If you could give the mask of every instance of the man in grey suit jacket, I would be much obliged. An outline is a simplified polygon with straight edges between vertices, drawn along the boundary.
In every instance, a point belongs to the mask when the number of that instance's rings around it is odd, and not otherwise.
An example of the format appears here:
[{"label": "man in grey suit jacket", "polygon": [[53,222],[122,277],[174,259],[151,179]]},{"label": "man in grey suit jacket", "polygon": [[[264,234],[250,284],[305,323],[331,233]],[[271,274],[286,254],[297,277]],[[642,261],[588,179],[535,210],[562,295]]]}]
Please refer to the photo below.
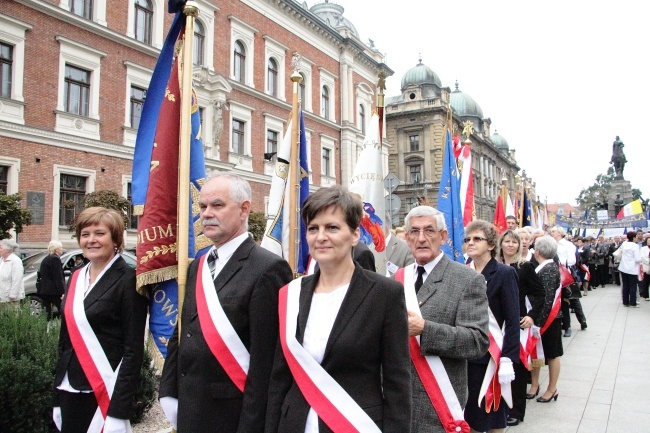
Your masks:
[{"label": "man in grey suit jacket", "polygon": [[200,322],[197,295],[200,278],[198,270],[202,258],[193,261],[189,268],[187,289],[181,316],[181,335],[177,326],[169,343],[160,386],[161,405],[172,425],[177,425],[177,433],[263,433],[269,382],[279,325],[277,309],[279,289],[292,279],[292,272],[286,261],[257,245],[247,234],[247,223],[251,205],[251,186],[238,175],[222,173],[206,181],[201,190],[199,202],[203,232],[215,245],[208,255],[215,251],[219,254],[214,261],[212,276],[215,285],[204,289],[214,290],[225,315],[250,356],[248,370],[242,391],[228,373],[228,365],[220,362],[211,349],[204,333],[210,321]]},{"label": "man in grey suit jacket", "polygon": [[[488,329],[488,305],[485,278],[470,268],[451,260],[440,250],[447,237],[444,215],[433,207],[419,206],[410,211],[405,220],[408,244],[416,261],[416,266],[406,269],[415,272],[413,281],[417,280],[420,265],[424,268],[423,283],[417,294],[422,317],[409,311],[409,332],[411,336],[420,335],[421,354],[440,357],[460,404],[464,409],[467,399],[467,360],[482,357],[489,348]],[[444,429],[416,371],[412,367],[412,433],[445,433]]]}]

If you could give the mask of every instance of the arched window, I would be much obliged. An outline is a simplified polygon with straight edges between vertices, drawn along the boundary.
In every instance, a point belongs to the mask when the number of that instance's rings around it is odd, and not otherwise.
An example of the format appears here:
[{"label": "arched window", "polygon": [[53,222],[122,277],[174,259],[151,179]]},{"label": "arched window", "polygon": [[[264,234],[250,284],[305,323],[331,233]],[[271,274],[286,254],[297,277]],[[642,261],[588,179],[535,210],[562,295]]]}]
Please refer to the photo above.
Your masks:
[{"label": "arched window", "polygon": [[359,104],[359,117],[360,129],[363,134],[367,133],[366,132],[366,127],[365,122],[366,124],[365,115],[365,108],[363,104]]},{"label": "arched window", "polygon": [[322,118],[323,116],[326,120],[330,118],[330,92],[328,87],[323,85],[322,90],[321,112]]},{"label": "arched window", "polygon": [[243,84],[245,80],[245,67],[246,53],[244,45],[241,41],[236,41],[234,49],[234,76],[235,80]]},{"label": "arched window", "polygon": [[274,58],[269,58],[268,62],[267,75],[267,79],[268,91],[270,95],[277,97],[278,83],[278,64]]},{"label": "arched window", "polygon": [[193,65],[204,65],[205,36],[205,31],[203,26],[200,21],[196,20],[195,23],[194,33],[193,56]]},{"label": "arched window", "polygon": [[151,2],[148,0],[135,0],[135,27],[134,31],[135,39],[146,44],[151,44],[152,38],[152,30],[153,8]]}]

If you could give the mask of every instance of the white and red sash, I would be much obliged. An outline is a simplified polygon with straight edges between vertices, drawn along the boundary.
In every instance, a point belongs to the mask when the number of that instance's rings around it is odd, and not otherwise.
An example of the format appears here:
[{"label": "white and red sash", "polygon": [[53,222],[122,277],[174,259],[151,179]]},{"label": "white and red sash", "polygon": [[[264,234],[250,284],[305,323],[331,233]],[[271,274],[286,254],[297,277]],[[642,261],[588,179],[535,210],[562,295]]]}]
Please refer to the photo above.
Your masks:
[{"label": "white and red sash", "polygon": [[582,264],[580,265],[580,269],[582,269],[584,273],[584,281],[590,282],[590,273],[588,265]]},{"label": "white and red sash", "polygon": [[[562,282],[556,290],[555,295],[554,302],[548,317],[540,331],[540,335],[543,335],[546,330],[553,322],[559,313],[561,306],[561,302]],[[532,360],[543,360],[545,355],[544,356],[543,346],[540,338],[534,337],[532,339],[533,343],[530,353]],[[536,269],[536,274],[548,263],[553,261],[551,260],[546,260],[539,265]]]},{"label": "white and red sash", "polygon": [[[464,418],[464,412],[452,385],[443,363],[439,356],[422,356],[420,345],[420,336],[409,337],[411,360],[423,386],[443,427],[447,433],[469,433],[470,429]],[[406,305],[408,311],[415,313],[421,317],[421,313],[414,288],[414,269],[415,263],[404,268],[400,268],[395,275],[395,279],[404,285]]]},{"label": "white and red sash", "polygon": [[[520,329],[520,352],[519,356],[523,366],[530,371],[530,352],[532,347],[536,342],[533,341],[532,327]],[[528,297],[526,295],[525,302],[526,308],[528,313],[532,309],[532,305]]]},{"label": "white and red sash", "polygon": [[84,275],[89,265],[78,270],[73,274],[66,300],[64,312],[66,324],[71,343],[84,373],[93,390],[94,395],[98,403],[98,408],[94,415],[88,430],[89,433],[98,433],[102,431],[121,364],[121,361],[114,372],[104,351],[87,319],[84,304],[85,282]]},{"label": "white and red sash", "polygon": [[230,378],[240,391],[244,392],[250,361],[250,355],[225,313],[218,298],[213,279],[207,263],[207,253],[199,259],[196,287],[196,298],[198,318],[204,338],[210,350]]},{"label": "white and red sash", "polygon": [[489,320],[489,327],[488,334],[490,343],[489,348],[490,358],[479,394],[478,401],[479,406],[484,396],[486,401],[485,408],[486,412],[490,413],[493,407],[495,412],[499,409],[501,396],[511,409],[512,407],[512,396],[510,383],[506,384],[500,384],[498,377],[498,373],[504,338],[504,333],[502,328],[500,328],[496,319],[492,312],[488,306]]},{"label": "white and red sash", "polygon": [[380,433],[380,430],[375,423],[350,395],[342,388],[304,348],[296,338],[297,321],[302,277],[284,286],[279,293],[280,340],[284,356],[296,383],[309,404],[330,429],[336,432],[363,433]]}]

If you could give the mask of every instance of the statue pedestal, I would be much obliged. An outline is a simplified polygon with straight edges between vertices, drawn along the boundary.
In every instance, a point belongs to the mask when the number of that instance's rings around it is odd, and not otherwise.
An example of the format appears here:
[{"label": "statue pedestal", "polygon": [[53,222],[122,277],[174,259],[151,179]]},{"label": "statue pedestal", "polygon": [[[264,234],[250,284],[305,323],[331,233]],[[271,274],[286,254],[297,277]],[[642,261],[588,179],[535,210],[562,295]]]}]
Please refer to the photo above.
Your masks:
[{"label": "statue pedestal", "polygon": [[619,200],[623,201],[622,202],[621,207],[629,203],[633,200],[632,195],[632,187],[630,182],[626,180],[622,179],[616,179],[612,181],[610,190],[608,196],[607,200],[608,204],[608,216],[611,218],[616,218],[616,205],[617,195],[621,194]]}]

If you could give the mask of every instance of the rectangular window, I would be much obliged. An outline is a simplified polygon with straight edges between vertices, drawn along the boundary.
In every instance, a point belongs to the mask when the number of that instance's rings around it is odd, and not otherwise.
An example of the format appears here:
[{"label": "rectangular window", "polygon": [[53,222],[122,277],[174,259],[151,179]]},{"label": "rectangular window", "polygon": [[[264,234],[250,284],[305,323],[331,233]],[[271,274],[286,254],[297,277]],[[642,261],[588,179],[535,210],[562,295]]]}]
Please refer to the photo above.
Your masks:
[{"label": "rectangular window", "polygon": [[327,176],[331,176],[331,169],[330,165],[331,161],[331,149],[326,148],[322,148],[322,164],[321,169],[322,175]]},{"label": "rectangular window", "polygon": [[88,116],[90,88],[90,72],[70,65],[66,65],[65,70],[65,112],[84,116]]},{"label": "rectangular window", "polygon": [[147,91],[145,89],[134,86],[131,86],[130,111],[131,109],[131,127],[134,129],[138,129],[142,113],[142,110],[146,96]]},{"label": "rectangular window", "polygon": [[422,182],[421,169],[421,165],[411,165],[410,167],[409,165],[410,179],[411,183],[416,184]]},{"label": "rectangular window", "polygon": [[127,186],[127,200],[131,203],[129,207],[127,216],[128,220],[126,230],[137,230],[138,216],[133,216],[132,193],[132,183],[128,181]]},{"label": "rectangular window", "polygon": [[419,151],[420,149],[420,144],[419,135],[410,135],[409,138],[410,147],[410,151]]},{"label": "rectangular window", "polygon": [[71,12],[76,15],[84,18],[92,21],[92,10],[93,4],[92,0],[71,0]]},{"label": "rectangular window", "polygon": [[266,149],[267,155],[265,155],[265,159],[275,162],[277,160],[278,140],[278,132],[270,130],[267,130],[267,144]]},{"label": "rectangular window", "polygon": [[136,0],[135,5],[135,39],[146,44],[151,45],[152,37],[152,29],[153,11],[149,2],[145,0]]},{"label": "rectangular window", "polygon": [[406,208],[407,212],[419,205],[417,198],[413,197],[407,197],[406,200]]},{"label": "rectangular window", "polygon": [[245,128],[245,123],[239,120],[233,119],[233,127],[232,131],[233,143],[233,152],[239,154],[244,154],[245,146],[245,139],[244,135],[245,131],[244,126]]},{"label": "rectangular window", "polygon": [[60,208],[59,223],[63,226],[70,226],[74,221],[77,214],[83,210],[83,202],[86,191],[86,179],[85,177],[66,174],[60,174]]},{"label": "rectangular window", "polygon": [[0,68],[1,90],[0,96],[6,98],[11,98],[12,79],[13,57],[13,46],[0,42]]},{"label": "rectangular window", "polygon": [[2,193],[6,195],[8,192],[8,177],[9,167],[7,166],[0,166],[0,193]]}]

